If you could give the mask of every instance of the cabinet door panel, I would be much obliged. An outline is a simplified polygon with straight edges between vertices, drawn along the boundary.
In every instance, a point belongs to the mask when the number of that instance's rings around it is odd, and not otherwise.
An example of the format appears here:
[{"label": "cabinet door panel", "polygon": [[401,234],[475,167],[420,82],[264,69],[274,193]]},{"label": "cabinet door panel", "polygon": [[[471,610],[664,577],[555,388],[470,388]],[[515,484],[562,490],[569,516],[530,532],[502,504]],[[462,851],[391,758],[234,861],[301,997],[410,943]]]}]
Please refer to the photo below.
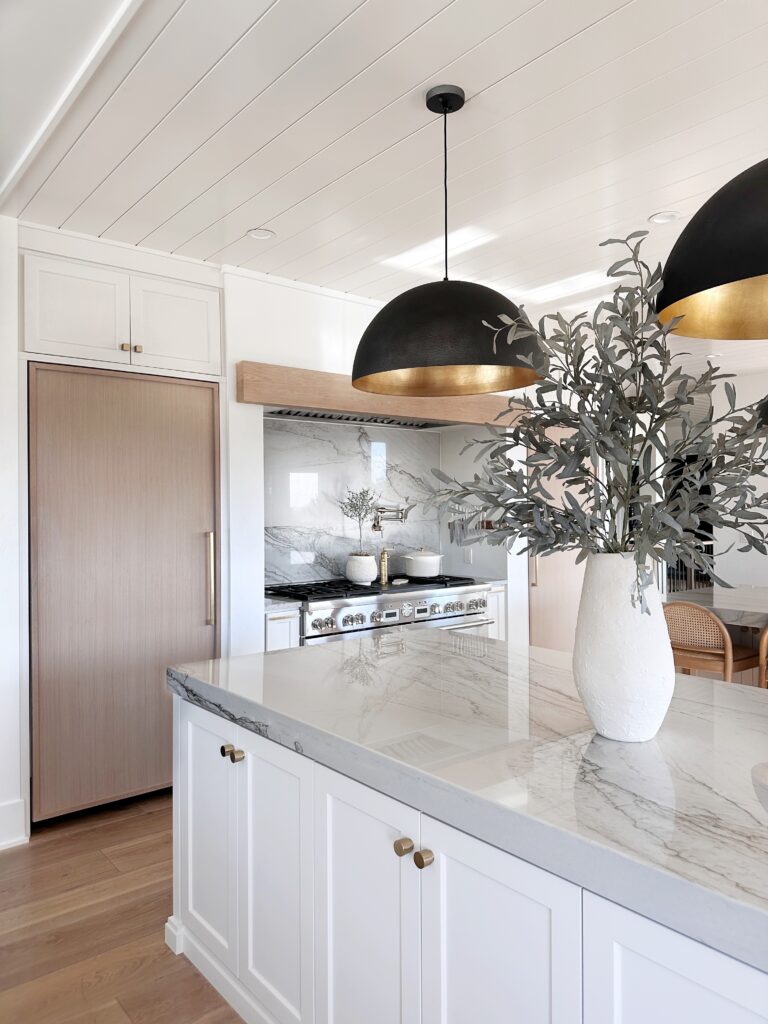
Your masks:
[{"label": "cabinet door panel", "polygon": [[581,1024],[581,892],[578,887],[423,815],[421,844],[435,853],[435,863],[422,871],[422,948],[423,1024],[465,1024],[473,1019],[488,1024],[510,1024],[515,1020],[531,1024]]},{"label": "cabinet door panel", "polygon": [[768,976],[727,956],[590,893],[584,892],[584,1024],[681,1024],[689,1021],[702,1024],[764,1024],[768,1021]]},{"label": "cabinet door panel", "polygon": [[279,1022],[311,1022],[313,1018],[313,816],[312,793],[313,762],[252,733],[239,729],[236,745],[246,752],[244,761],[239,764],[239,833],[240,979]]},{"label": "cabinet door panel", "polygon": [[161,367],[182,371],[217,374],[221,373],[221,350],[219,295],[215,289],[192,286],[165,279],[133,276],[131,280],[130,306],[132,351],[131,361],[134,366]]},{"label": "cabinet door panel", "polygon": [[120,363],[130,363],[130,351],[122,351],[120,346],[130,342],[129,299],[129,275],[120,271],[62,259],[47,258],[29,254],[24,257],[24,347],[26,351]]},{"label": "cabinet door panel", "polygon": [[418,848],[420,813],[336,773],[317,767],[315,779],[316,877],[316,1011],[318,1024],[418,1024],[420,1017],[420,941],[419,874],[411,856],[397,857],[392,846],[396,838],[408,836]]},{"label": "cabinet door panel", "polygon": [[265,648],[267,652],[291,648],[299,646],[299,614],[266,615],[265,634],[266,641]]},{"label": "cabinet door panel", "polygon": [[234,971],[237,965],[237,841],[236,779],[242,764],[233,764],[228,757],[221,757],[222,744],[235,743],[235,725],[185,702],[181,710],[181,757],[180,790],[182,825],[181,871],[182,875],[181,911],[183,923],[220,961]]}]

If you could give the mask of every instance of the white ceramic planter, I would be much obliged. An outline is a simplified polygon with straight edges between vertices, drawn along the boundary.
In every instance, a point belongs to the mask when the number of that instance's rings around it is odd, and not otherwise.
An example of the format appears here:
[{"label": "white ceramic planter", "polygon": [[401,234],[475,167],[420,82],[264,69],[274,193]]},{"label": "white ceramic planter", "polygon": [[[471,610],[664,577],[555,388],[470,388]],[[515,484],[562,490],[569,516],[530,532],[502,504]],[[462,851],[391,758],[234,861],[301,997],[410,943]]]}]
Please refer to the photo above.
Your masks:
[{"label": "white ceramic planter", "polygon": [[348,556],[345,568],[345,576],[351,582],[360,585],[370,585],[376,578],[378,574],[377,562],[373,555],[352,554]]},{"label": "white ceramic planter", "polygon": [[573,668],[576,685],[587,712],[599,734],[609,739],[631,742],[653,739],[662,723],[671,701],[675,678],[673,657],[659,592],[655,584],[646,589],[646,598],[651,614],[642,613],[639,601],[633,605],[632,596],[636,571],[634,557],[630,554],[593,554],[588,557],[577,621]]}]

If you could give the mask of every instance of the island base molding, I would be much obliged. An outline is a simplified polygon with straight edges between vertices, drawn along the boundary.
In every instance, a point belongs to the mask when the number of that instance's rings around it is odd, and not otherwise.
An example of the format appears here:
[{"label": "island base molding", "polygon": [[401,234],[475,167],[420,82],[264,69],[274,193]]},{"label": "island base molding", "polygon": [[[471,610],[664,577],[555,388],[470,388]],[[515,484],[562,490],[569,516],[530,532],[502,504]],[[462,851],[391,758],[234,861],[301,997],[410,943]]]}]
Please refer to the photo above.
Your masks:
[{"label": "island base molding", "polygon": [[174,911],[166,926],[166,944],[189,959],[248,1024],[466,1024],[471,1020],[507,1024],[511,1010],[526,1024],[627,1024],[693,1020],[700,1024],[768,1024],[768,974],[694,941],[444,823],[283,746],[176,696],[174,700]]}]

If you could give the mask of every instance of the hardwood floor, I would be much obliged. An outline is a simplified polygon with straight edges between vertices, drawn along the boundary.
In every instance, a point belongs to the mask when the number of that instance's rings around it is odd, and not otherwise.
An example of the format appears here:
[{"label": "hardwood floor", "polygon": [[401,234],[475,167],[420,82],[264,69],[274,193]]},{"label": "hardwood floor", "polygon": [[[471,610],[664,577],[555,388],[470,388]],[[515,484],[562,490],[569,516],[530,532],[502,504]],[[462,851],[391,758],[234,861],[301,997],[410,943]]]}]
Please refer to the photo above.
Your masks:
[{"label": "hardwood floor", "polygon": [[159,794],[68,817],[36,828],[29,845],[0,852],[0,1022],[45,1024],[241,1024],[241,1020],[183,956],[176,957],[164,944],[164,924],[171,911],[171,803],[169,794]]}]

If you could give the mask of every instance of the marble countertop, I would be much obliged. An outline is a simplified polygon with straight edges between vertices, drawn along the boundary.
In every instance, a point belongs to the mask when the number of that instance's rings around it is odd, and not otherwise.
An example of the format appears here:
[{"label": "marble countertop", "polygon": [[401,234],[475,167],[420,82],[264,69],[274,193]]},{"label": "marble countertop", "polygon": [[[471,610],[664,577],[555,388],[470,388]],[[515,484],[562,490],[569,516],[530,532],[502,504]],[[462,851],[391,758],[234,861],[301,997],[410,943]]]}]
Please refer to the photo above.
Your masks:
[{"label": "marble countertop", "polygon": [[300,608],[302,601],[286,598],[277,598],[265,597],[265,610],[267,613],[271,611],[286,611]]},{"label": "marble countertop", "polygon": [[685,601],[701,605],[715,612],[722,621],[730,625],[739,626],[756,629],[762,629],[768,626],[768,587],[750,586],[738,586],[731,588],[715,586],[709,588],[682,591],[667,595],[665,599],[669,601]]},{"label": "marble countertop", "polygon": [[623,745],[596,736],[574,689],[569,655],[456,633],[389,630],[382,636],[177,667],[168,671],[168,687],[182,697],[607,898],[768,972],[768,691],[680,675],[669,715],[655,741]]}]

